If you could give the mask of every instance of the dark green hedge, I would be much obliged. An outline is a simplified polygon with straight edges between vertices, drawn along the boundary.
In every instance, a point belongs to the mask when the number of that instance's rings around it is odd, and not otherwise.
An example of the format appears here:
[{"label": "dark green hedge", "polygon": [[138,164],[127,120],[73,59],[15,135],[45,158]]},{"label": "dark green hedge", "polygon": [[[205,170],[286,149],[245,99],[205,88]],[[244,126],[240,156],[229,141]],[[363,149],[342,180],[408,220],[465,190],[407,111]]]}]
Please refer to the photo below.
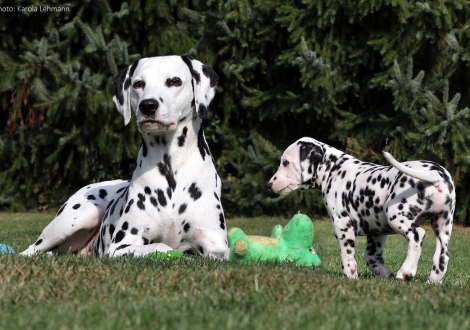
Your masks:
[{"label": "dark green hedge", "polygon": [[[425,159],[437,161],[449,169],[457,185],[458,202],[456,220],[470,224],[469,205],[469,155],[467,145],[469,137],[469,45],[470,9],[465,1],[416,2],[412,1],[324,1],[311,0],[237,1],[167,1],[145,1],[71,1],[69,13],[1,13],[0,27],[5,36],[1,38],[0,62],[3,70],[0,80],[1,129],[0,136],[0,208],[14,210],[56,207],[76,189],[89,182],[130,177],[139,145],[139,137],[134,126],[124,127],[111,101],[108,86],[114,75],[138,57],[172,54],[190,54],[213,67],[220,76],[218,91],[207,124],[206,136],[216,159],[219,172],[224,181],[223,192],[224,206],[227,214],[291,214],[302,208],[304,212],[325,214],[318,192],[299,192],[281,200],[267,189],[266,183],[277,167],[283,149],[302,136],[314,137],[365,160],[384,163],[380,152],[386,148],[400,160]],[[48,6],[66,6],[53,0]],[[17,0],[9,3],[25,6],[25,2]]]}]

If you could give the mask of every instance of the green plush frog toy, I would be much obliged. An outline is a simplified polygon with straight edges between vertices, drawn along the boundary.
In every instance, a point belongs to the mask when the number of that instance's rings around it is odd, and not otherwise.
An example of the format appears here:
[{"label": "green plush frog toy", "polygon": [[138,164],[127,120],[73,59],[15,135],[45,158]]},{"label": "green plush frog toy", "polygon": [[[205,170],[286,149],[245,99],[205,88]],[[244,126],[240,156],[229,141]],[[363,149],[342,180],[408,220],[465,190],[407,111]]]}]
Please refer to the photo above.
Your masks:
[{"label": "green plush frog toy", "polygon": [[321,262],[312,245],[314,233],[313,223],[308,216],[298,213],[291,220],[283,229],[281,225],[275,226],[270,237],[246,235],[240,228],[231,228],[228,233],[228,238],[230,250],[230,259],[242,261],[263,261],[270,260],[282,262],[287,261],[295,262],[299,266],[318,266]]}]

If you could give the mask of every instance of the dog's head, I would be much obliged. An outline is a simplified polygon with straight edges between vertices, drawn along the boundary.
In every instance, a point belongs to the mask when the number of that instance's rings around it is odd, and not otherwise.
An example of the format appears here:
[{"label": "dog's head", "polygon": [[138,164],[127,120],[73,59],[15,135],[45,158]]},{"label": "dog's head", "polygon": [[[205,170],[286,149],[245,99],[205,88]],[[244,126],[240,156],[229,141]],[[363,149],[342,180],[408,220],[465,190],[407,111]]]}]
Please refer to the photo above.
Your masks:
[{"label": "dog's head", "polygon": [[207,117],[207,108],[214,97],[218,78],[217,74],[209,67],[189,56],[168,56],[145,58],[136,61],[114,79],[111,85],[112,98],[118,110],[123,115],[125,126],[129,123],[133,109],[135,113],[138,129],[143,133],[174,131],[180,122],[193,117],[193,109],[196,109],[197,115],[203,119]]},{"label": "dog's head", "polygon": [[288,147],[284,152],[281,159],[281,163],[277,171],[267,184],[274,192],[285,195],[299,188],[304,189],[315,188],[316,168],[323,158],[324,154],[324,149],[321,143],[311,138],[302,138],[297,141]]}]

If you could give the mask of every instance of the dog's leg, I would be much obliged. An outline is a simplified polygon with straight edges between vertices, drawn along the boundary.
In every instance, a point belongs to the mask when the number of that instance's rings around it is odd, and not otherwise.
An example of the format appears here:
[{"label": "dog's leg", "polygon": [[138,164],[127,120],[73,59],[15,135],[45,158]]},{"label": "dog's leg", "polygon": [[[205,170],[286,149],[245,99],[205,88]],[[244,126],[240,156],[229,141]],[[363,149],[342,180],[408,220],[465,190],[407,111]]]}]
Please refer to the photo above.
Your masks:
[{"label": "dog's leg", "polygon": [[86,200],[86,198],[82,198],[82,203],[79,208],[74,209],[74,205],[78,205],[81,203],[73,203],[68,202],[63,211],[46,226],[36,241],[20,254],[28,256],[55,250],[59,253],[75,252],[82,248],[96,233],[98,230],[105,211],[105,205],[96,205]]},{"label": "dog's leg", "polygon": [[417,271],[418,263],[421,254],[423,241],[426,234],[425,230],[422,227],[410,226],[406,232],[402,232],[406,239],[408,243],[408,248],[407,255],[405,261],[398,272],[396,278],[397,280],[406,281],[411,281],[415,276]]},{"label": "dog's leg", "polygon": [[449,259],[448,248],[448,244],[450,240],[452,231],[452,214],[448,214],[447,219],[442,216],[436,219],[432,219],[431,222],[436,238],[436,250],[433,259],[433,266],[429,278],[429,282],[434,283],[441,283],[442,280],[446,272]]},{"label": "dog's leg", "polygon": [[351,226],[349,221],[345,223],[348,224],[343,226],[344,222],[344,218],[340,220],[334,219],[333,220],[334,233],[338,241],[340,248],[340,254],[342,265],[343,272],[344,276],[354,279],[358,278],[357,268],[357,264],[355,258],[355,235],[354,228]]},{"label": "dog's leg", "polygon": [[369,268],[377,277],[384,278],[389,278],[394,276],[393,272],[384,264],[384,260],[382,255],[385,244],[387,237],[386,235],[377,237],[373,236],[367,236],[367,242],[366,249],[364,252],[364,256],[366,263]]}]

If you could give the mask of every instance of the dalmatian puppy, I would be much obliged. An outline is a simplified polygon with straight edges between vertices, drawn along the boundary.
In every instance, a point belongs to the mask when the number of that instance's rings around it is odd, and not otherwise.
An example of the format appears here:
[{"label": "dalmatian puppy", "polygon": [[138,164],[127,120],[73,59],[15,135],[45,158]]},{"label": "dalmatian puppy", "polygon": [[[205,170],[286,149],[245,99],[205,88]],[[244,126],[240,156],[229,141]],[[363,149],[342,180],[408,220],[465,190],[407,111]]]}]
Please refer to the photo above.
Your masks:
[{"label": "dalmatian puppy", "polygon": [[394,277],[392,271],[384,264],[383,251],[387,235],[398,233],[406,238],[408,245],[407,256],[396,277],[400,281],[410,281],[415,277],[425,235],[425,230],[420,227],[424,220],[429,219],[436,237],[436,247],[429,282],[440,283],[445,275],[449,259],[448,248],[452,230],[453,216],[455,208],[455,190],[453,180],[446,169],[432,161],[412,161],[399,163],[388,153],[384,152],[384,156],[392,166],[383,166],[361,161],[326,144],[305,136],[289,146],[282,155],[280,167],[267,184],[277,194],[287,194],[294,190],[317,188],[322,192],[322,196],[329,215],[332,220],[334,233],[339,243],[343,274],[349,278],[358,278],[355,256],[355,236],[368,236],[364,255],[368,268],[377,276],[383,278]]},{"label": "dalmatian puppy", "polygon": [[151,252],[173,250],[227,260],[229,255],[225,218],[221,203],[221,182],[215,168],[215,164],[204,136],[203,119],[207,117],[209,103],[214,97],[218,76],[211,68],[189,56],[165,56],[139,59],[116,77],[111,86],[113,100],[126,125],[130,122],[133,109],[138,129],[142,136],[142,145],[139,151],[136,168],[130,181],[117,180],[92,184],[81,189],[68,200],[34,243],[21,254],[28,255],[50,251],[57,253],[95,254],[101,256],[143,256]]}]

